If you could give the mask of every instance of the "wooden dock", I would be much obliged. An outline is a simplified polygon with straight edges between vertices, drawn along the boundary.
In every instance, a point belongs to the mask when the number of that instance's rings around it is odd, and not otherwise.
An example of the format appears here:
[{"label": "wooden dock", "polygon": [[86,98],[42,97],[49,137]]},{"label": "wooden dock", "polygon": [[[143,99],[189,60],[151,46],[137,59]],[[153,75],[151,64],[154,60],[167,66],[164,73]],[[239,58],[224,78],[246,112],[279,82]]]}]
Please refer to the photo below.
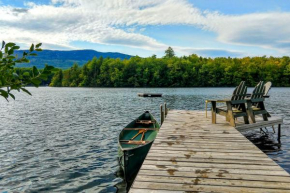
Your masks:
[{"label": "wooden dock", "polygon": [[130,193],[165,192],[227,192],[231,193],[236,192],[271,192],[276,193],[285,192],[290,193],[290,175],[283,169],[253,144],[235,128],[231,126],[226,122],[224,117],[217,116],[217,124],[211,124],[211,118],[205,118],[205,112],[197,111],[171,110],[164,122],[130,190]]}]

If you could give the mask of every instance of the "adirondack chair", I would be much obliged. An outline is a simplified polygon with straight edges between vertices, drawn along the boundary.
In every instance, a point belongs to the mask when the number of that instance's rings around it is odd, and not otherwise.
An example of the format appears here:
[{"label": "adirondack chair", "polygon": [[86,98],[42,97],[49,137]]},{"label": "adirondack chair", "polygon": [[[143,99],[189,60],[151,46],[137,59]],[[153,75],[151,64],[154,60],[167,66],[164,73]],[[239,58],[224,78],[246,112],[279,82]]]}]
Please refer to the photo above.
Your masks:
[{"label": "adirondack chair", "polygon": [[270,81],[266,83],[265,82],[264,88],[265,86],[264,97],[269,95],[268,94],[268,93],[271,88],[272,84]]},{"label": "adirondack chair", "polygon": [[263,118],[264,121],[268,121],[268,118],[269,114],[265,108],[264,101],[265,97],[263,96],[267,95],[271,85],[267,84],[266,86],[263,81],[260,81],[256,86],[253,91],[250,97],[250,98],[247,99],[247,105],[248,113],[251,118],[252,122],[254,123],[256,122],[255,117],[255,115],[262,114]]},{"label": "adirondack chair", "polygon": [[[231,98],[232,99],[216,100],[209,100],[212,104],[212,122],[216,124],[216,114],[219,114],[225,116],[227,121],[229,121],[231,126],[236,126],[235,119],[238,117],[243,117],[244,119],[245,124],[249,124],[248,116],[246,106],[246,102],[245,98],[246,96],[247,88],[245,85],[245,81],[243,81],[238,85],[240,86],[236,87]],[[222,102],[226,103],[226,107],[216,107],[216,102]]]}]

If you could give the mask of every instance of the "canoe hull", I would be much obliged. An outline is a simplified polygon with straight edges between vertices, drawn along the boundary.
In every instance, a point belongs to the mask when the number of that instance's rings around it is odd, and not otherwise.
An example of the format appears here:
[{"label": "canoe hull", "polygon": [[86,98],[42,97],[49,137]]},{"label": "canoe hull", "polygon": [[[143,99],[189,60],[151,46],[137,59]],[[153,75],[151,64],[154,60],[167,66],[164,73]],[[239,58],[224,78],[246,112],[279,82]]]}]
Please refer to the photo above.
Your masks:
[{"label": "canoe hull", "polygon": [[124,177],[128,185],[130,186],[134,180],[148,153],[152,145],[153,141],[143,146],[138,147],[133,149],[127,150],[122,150],[119,146],[119,162],[124,172]]}]

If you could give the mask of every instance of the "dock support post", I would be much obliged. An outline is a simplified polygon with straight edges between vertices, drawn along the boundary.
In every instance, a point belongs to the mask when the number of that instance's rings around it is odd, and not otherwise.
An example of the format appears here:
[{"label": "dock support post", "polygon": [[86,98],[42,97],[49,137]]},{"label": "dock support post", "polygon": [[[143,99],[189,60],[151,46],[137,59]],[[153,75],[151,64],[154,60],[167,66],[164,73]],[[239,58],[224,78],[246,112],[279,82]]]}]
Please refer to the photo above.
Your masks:
[{"label": "dock support post", "polygon": [[163,106],[161,104],[160,106],[161,120],[161,126],[163,124],[164,120],[164,115]]},{"label": "dock support post", "polygon": [[278,141],[280,144],[281,131],[281,124],[278,124]]},{"label": "dock support post", "polygon": [[205,103],[206,103],[205,106],[206,117],[207,119],[207,108],[208,100],[206,100]]},{"label": "dock support post", "polygon": [[216,124],[216,101],[212,101],[211,104],[212,102],[212,123],[215,124]]},{"label": "dock support post", "polygon": [[168,104],[164,103],[164,107],[165,115],[165,119],[167,117],[167,113],[168,113],[167,109],[167,105]]}]

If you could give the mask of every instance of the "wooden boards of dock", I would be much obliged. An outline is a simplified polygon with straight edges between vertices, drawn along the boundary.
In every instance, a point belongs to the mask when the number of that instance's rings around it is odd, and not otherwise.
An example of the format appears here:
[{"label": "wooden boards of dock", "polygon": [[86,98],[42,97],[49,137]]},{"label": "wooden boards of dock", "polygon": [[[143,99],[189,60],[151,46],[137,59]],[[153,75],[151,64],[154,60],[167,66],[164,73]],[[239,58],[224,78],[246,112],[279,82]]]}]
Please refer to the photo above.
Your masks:
[{"label": "wooden boards of dock", "polygon": [[236,129],[228,124],[224,119],[217,116],[218,120],[218,124],[211,124],[211,118],[205,118],[204,112],[196,111],[170,110],[168,114],[130,190],[130,193],[167,192],[250,192],[271,192],[276,193],[283,192],[290,192],[290,175],[276,163],[253,144]]},{"label": "wooden boards of dock", "polygon": [[160,93],[138,93],[137,95],[140,97],[162,97],[162,94]]}]

